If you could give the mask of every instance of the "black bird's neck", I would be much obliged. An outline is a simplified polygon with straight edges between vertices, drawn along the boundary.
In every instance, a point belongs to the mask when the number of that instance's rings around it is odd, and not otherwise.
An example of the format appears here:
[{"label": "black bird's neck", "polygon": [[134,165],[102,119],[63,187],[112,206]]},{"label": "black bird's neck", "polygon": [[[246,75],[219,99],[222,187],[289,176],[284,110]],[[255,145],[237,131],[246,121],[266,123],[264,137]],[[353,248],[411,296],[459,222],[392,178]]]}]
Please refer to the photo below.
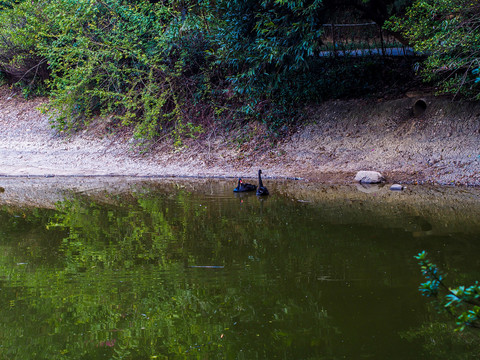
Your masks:
[{"label": "black bird's neck", "polygon": [[258,174],[259,183],[259,187],[263,187],[263,183],[261,177],[261,171],[259,171]]}]

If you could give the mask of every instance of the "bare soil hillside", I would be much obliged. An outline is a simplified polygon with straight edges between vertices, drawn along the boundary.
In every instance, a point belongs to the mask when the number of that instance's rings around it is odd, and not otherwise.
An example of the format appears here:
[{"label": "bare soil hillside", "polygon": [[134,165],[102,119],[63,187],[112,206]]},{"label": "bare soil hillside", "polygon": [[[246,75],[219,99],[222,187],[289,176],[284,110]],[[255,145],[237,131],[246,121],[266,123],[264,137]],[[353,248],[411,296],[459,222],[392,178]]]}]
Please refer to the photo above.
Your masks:
[{"label": "bare soil hillside", "polygon": [[[183,147],[177,149],[169,139],[160,142],[147,153],[143,153],[135,146],[128,133],[106,131],[105,120],[99,120],[87,130],[71,135],[60,134],[52,129],[47,115],[41,114],[37,107],[48,100],[39,98],[28,101],[5,86],[0,91],[0,176],[149,176],[254,177],[261,167],[266,178],[303,178],[307,180],[339,184],[352,182],[354,174],[360,170],[376,170],[385,174],[389,182],[454,184],[459,185],[480,185],[480,103],[454,102],[450,99],[419,95],[393,100],[369,100],[331,101],[305,111],[306,124],[298,127],[278,142],[271,143],[262,124],[250,124],[228,133],[224,130],[209,129],[201,138],[186,140]],[[422,114],[414,116],[412,106],[422,96],[427,107]]]}]

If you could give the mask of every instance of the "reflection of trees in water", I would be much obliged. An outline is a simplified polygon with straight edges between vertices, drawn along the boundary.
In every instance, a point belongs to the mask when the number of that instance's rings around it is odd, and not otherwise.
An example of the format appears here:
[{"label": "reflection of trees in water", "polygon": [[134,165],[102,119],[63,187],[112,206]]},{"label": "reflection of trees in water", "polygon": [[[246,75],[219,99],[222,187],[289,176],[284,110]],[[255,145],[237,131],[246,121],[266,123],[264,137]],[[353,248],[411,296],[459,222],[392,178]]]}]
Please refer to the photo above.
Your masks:
[{"label": "reflection of trees in water", "polygon": [[[347,290],[350,286],[363,287],[377,291],[378,283],[386,284],[388,291],[404,281],[400,274],[406,270],[391,264],[404,264],[404,257],[410,258],[417,250],[411,233],[349,223],[343,214],[329,214],[330,210],[279,196],[271,196],[265,203],[254,196],[218,198],[198,195],[181,189],[173,192],[143,192],[116,199],[108,205],[95,202],[84,196],[62,203],[59,213],[35,219],[38,228],[50,227],[45,236],[54,233],[65,237],[48,248],[58,254],[54,263],[44,264],[38,262],[34,272],[16,266],[12,271],[19,286],[10,296],[26,300],[16,302],[14,311],[25,316],[24,331],[31,341],[21,347],[11,319],[6,312],[12,310],[7,303],[1,311],[6,320],[0,323],[6,338],[5,346],[26,358],[37,349],[45,351],[44,358],[55,358],[54,354],[67,350],[74,358],[102,356],[113,353],[130,358],[148,358],[155,356],[183,357],[192,354],[231,358],[242,352],[246,358],[272,358],[286,356],[291,358],[326,357],[334,358],[342,346],[338,332],[342,330],[331,321],[340,322],[339,308],[349,309],[351,305]],[[189,266],[220,266],[224,268],[193,268]],[[426,237],[424,247],[436,241]],[[417,279],[412,279],[412,290],[416,291]],[[35,255],[29,254],[24,262],[29,263]],[[368,321],[368,315],[358,321]]]},{"label": "reflection of trees in water", "polygon": [[[473,330],[466,332],[455,332],[455,328],[451,323],[451,318],[446,316],[439,319],[442,321],[438,321],[439,315],[428,319],[429,321],[424,323],[417,327],[400,333],[401,337],[411,342],[421,342],[425,351],[431,358],[438,359],[474,359],[478,358],[478,351],[480,344],[477,332],[479,330]],[[435,313],[435,309],[432,309],[431,313]],[[444,346],[439,346],[440,343]]]},{"label": "reflection of trees in water", "polygon": [[[184,267],[191,264],[225,264],[230,268],[249,260],[261,241],[256,242],[245,231],[258,225],[258,218],[241,216],[241,224],[237,224],[237,206],[220,205],[180,192],[175,196],[148,195],[118,206],[103,206],[84,199],[76,199],[63,203],[59,214],[48,219],[50,231],[66,231],[68,235],[56,250],[60,257],[53,267],[39,265],[33,273],[17,271],[17,281],[21,286],[20,297],[28,300],[16,303],[16,311],[26,317],[22,342],[29,339],[23,346],[19,346],[19,338],[9,327],[14,324],[3,323],[5,338],[4,347],[12,350],[12,356],[28,358],[28,354],[42,352],[43,358],[56,358],[57,353],[68,352],[72,358],[113,356],[114,353],[131,358],[149,358],[158,354],[166,356],[184,356],[190,354],[238,354],[270,356],[276,353],[294,353],[300,349],[312,353],[326,345],[325,335],[330,331],[325,311],[319,309],[315,294],[302,290],[310,298],[300,307],[295,299],[281,296],[282,285],[238,269],[227,275],[218,272],[225,269],[205,269]],[[308,318],[310,325],[300,333],[294,330],[297,323]],[[247,210],[259,205],[255,197],[247,205]],[[240,252],[227,255],[226,247]],[[310,344],[310,338],[319,338],[314,345]]]}]

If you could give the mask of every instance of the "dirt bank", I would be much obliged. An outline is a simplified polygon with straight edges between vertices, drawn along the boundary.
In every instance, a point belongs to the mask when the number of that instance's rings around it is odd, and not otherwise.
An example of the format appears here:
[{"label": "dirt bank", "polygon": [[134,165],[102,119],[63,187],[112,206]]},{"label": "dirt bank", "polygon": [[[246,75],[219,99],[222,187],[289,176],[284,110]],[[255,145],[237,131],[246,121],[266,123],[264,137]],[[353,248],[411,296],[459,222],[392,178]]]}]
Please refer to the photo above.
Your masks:
[{"label": "dirt bank", "polygon": [[305,111],[305,117],[310,121],[274,146],[265,139],[265,129],[260,125],[249,125],[228,134],[223,131],[211,131],[199,139],[186,141],[183,149],[174,148],[170,142],[160,143],[151,152],[142,155],[130,140],[128,134],[106,133],[101,122],[89,130],[70,136],[61,135],[52,130],[47,116],[36,110],[46,99],[25,100],[6,87],[0,89],[0,176],[120,175],[137,176],[185,176],[254,177],[258,168],[263,168],[266,177],[290,178],[298,177],[313,181],[341,184],[351,182],[357,170],[376,170],[385,173],[389,182],[480,185],[480,104],[453,102],[449,99],[424,96],[427,105],[426,112],[416,117],[411,114],[411,107],[420,95],[387,101],[370,100],[332,101]]}]

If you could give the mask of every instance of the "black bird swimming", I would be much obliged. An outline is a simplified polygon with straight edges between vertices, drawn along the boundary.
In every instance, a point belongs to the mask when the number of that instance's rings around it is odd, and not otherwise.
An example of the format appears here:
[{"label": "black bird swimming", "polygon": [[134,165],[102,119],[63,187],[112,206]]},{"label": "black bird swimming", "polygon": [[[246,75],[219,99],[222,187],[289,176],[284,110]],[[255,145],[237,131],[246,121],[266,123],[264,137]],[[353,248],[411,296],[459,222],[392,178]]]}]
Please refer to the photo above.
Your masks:
[{"label": "black bird swimming", "polygon": [[257,188],[257,186],[252,184],[244,183],[242,179],[240,178],[239,177],[237,187],[232,191],[237,192],[244,192],[255,191]]},{"label": "black bird swimming", "polygon": [[257,190],[256,193],[257,196],[269,195],[269,193],[268,189],[264,186],[261,178],[262,170],[259,170],[258,173],[258,177],[259,185]]}]

